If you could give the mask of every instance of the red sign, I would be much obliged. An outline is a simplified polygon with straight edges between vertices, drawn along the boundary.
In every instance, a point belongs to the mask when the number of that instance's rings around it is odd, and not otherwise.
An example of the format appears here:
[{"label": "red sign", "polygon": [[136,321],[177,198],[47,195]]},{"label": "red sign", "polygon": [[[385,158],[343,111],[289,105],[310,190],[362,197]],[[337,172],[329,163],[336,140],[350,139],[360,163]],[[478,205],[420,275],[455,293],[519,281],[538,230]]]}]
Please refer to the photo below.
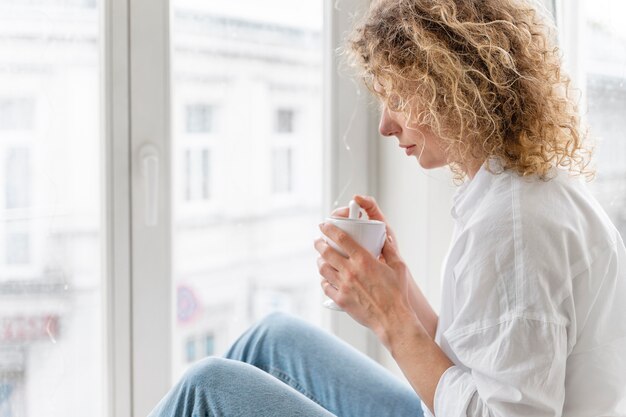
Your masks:
[{"label": "red sign", "polygon": [[180,284],[177,289],[177,317],[179,323],[188,323],[194,321],[197,317],[200,308],[198,300],[192,288]]},{"label": "red sign", "polygon": [[43,316],[24,316],[0,317],[0,343],[23,342],[35,341],[49,339],[54,340],[58,337],[59,323],[59,317],[56,315],[47,315]]}]

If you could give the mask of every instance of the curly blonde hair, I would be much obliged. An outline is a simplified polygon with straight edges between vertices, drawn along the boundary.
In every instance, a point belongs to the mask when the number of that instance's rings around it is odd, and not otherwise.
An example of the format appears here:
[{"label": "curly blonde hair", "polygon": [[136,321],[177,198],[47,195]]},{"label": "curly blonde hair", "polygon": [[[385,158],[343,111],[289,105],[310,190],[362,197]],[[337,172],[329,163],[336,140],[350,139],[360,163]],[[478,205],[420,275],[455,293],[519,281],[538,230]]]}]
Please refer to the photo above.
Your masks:
[{"label": "curly blonde hair", "polygon": [[[569,78],[562,72],[559,51],[552,41],[553,27],[529,0],[379,0],[373,3],[363,21],[355,27],[348,40],[347,48],[351,62],[361,69],[361,75],[367,87],[393,111],[402,112],[412,126],[426,126],[439,136],[456,182],[462,182],[469,167],[477,166],[490,157],[499,157],[504,170],[513,169],[523,176],[535,175],[547,181],[551,167],[560,166],[577,175],[584,174],[589,180],[595,174],[588,169],[592,152],[585,140],[586,134],[582,131],[576,103],[572,96]],[[376,84],[383,85],[385,91],[375,88]]]}]

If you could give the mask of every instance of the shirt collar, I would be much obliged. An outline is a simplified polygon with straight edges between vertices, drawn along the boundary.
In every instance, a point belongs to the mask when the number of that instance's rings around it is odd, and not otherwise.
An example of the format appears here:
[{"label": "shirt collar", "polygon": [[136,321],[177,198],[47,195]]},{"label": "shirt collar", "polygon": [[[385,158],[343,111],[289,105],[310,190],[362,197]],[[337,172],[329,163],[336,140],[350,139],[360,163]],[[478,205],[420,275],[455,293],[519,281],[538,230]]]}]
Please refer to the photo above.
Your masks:
[{"label": "shirt collar", "polygon": [[465,222],[474,209],[481,201],[490,187],[494,175],[487,170],[487,164],[493,172],[499,172],[503,168],[498,158],[491,157],[483,163],[472,179],[460,185],[453,195],[453,202],[451,212],[452,217],[457,220],[461,220]]}]

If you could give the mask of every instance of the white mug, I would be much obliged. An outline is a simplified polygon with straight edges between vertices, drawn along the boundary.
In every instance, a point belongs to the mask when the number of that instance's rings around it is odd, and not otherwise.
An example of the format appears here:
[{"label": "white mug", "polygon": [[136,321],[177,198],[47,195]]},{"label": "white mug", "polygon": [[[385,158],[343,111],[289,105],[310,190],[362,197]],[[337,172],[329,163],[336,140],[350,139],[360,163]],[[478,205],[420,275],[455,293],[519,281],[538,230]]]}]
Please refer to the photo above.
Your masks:
[{"label": "white mug", "polygon": [[[357,202],[350,201],[349,208],[350,213],[348,218],[340,217],[328,217],[325,222],[332,224],[346,232],[350,236],[360,245],[373,255],[377,260],[380,255],[386,239],[386,227],[385,223],[375,220],[364,220],[357,218],[361,209]],[[348,257],[346,253],[333,241],[323,234],[322,237],[329,245],[340,253],[343,257]],[[333,301],[329,299],[322,304],[327,308],[339,311],[344,311]]]}]

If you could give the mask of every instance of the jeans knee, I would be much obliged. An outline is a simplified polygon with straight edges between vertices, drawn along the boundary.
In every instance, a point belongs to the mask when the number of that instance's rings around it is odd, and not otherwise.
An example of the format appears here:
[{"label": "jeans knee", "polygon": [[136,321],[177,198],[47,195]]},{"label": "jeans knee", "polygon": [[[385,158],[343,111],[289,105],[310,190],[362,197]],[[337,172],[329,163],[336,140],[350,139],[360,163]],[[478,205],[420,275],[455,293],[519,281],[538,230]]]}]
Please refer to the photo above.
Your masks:
[{"label": "jeans knee", "polygon": [[304,321],[292,315],[281,312],[275,312],[268,315],[259,322],[255,329],[263,334],[266,341],[285,341],[291,339],[297,339],[305,325]]},{"label": "jeans knee", "polygon": [[204,388],[213,389],[219,387],[220,381],[229,380],[233,371],[233,364],[227,359],[216,357],[208,357],[199,361],[190,367],[183,377],[183,384],[190,388]]},{"label": "jeans knee", "polygon": [[306,325],[304,321],[286,313],[276,312],[268,315],[256,323],[233,344],[225,356],[230,359],[234,359],[252,364],[258,367],[262,367],[266,364],[280,351],[284,351],[285,347],[293,347],[298,341],[303,339],[303,330]]}]

